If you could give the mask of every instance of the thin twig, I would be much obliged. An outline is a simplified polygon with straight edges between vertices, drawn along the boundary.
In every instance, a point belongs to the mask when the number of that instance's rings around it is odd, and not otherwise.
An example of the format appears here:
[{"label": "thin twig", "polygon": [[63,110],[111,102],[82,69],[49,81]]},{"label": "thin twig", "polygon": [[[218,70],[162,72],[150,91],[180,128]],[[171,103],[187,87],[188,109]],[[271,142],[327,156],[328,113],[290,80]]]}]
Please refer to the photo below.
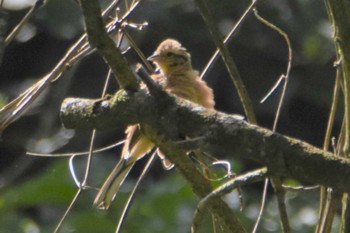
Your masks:
[{"label": "thin twig", "polygon": [[77,191],[77,192],[71,202],[67,208],[65,212],[61,218],[59,222],[53,232],[54,233],[58,233],[60,230],[66,218],[70,212],[76,202],[82,191],[83,190],[79,188]]},{"label": "thin twig", "polygon": [[[10,124],[19,118],[24,111],[27,110],[30,105],[50,84],[58,79],[64,71],[66,71],[72,64],[72,59],[76,57],[85,45],[86,43],[86,34],[84,34],[70,47],[66,53],[49,73],[42,78],[21,94],[9,103],[0,109],[0,133]],[[103,17],[107,17],[111,10],[119,4],[120,0],[116,0],[118,1],[113,1],[103,13]]]},{"label": "thin twig", "polygon": [[133,1],[133,2],[130,7],[131,8],[127,9],[126,13],[122,16],[121,21],[124,22],[130,15],[139,5],[141,2],[141,0],[136,0],[138,1]]},{"label": "thin twig", "polygon": [[[56,229],[60,229],[68,215],[72,206],[74,205],[77,199],[78,194],[87,187],[88,187],[87,183],[88,177],[90,173],[90,169],[92,160],[92,156],[94,151],[93,146],[94,148],[94,142],[96,135],[96,130],[93,130],[92,133],[90,140],[89,150],[85,168],[84,176],[82,181],[80,182],[76,179],[74,175],[74,171],[72,171],[73,173],[73,177],[76,183],[79,184],[78,189],[77,196],[74,198],[62,217],[56,228]],[[105,96],[107,88],[111,75],[111,71],[109,69],[107,76],[104,87],[102,92],[101,97]],[[70,158],[73,159],[74,157]]]},{"label": "thin twig", "polygon": [[[113,41],[109,37],[105,30],[104,32],[105,26],[101,26],[102,21],[100,15],[95,11],[99,9],[97,1],[93,1],[89,2],[81,0],[81,3],[83,10],[86,23],[87,32],[89,36],[89,40],[91,45],[95,46],[102,55],[106,60],[110,67],[101,96],[102,99],[105,95],[113,69],[113,74],[118,75],[117,80],[120,86],[127,89],[133,90],[137,85],[136,81],[131,73],[131,69],[125,69],[126,67],[122,70],[120,66],[127,64],[125,59],[121,55],[120,50],[115,50],[113,54],[111,54],[105,50],[109,48],[114,49],[110,46],[115,46]],[[93,145],[96,134],[96,130],[93,130],[91,138],[90,148],[90,152],[87,160],[84,178],[82,184],[82,188],[86,185],[90,172],[91,162],[93,150]],[[126,215],[127,210],[138,185],[144,176],[154,158],[155,158],[155,154],[153,154],[152,158],[141,175],[127,203],[119,223],[118,226],[119,228],[122,224],[123,220]],[[127,12],[122,16],[122,21],[126,20],[131,13],[138,5],[140,1],[134,3],[131,7],[127,7]],[[121,44],[123,36],[121,37],[117,46],[115,47],[119,48]],[[121,64],[112,64],[112,62],[118,62]],[[94,37],[100,34],[100,37]],[[123,78],[119,76],[124,75]],[[107,47],[104,46],[107,44]]]},{"label": "thin twig", "polygon": [[252,233],[256,233],[260,223],[264,210],[265,206],[266,206],[267,190],[269,182],[269,180],[267,177],[264,182],[263,193],[262,193],[260,209],[258,215],[258,216],[255,222],[254,227],[252,231]]},{"label": "thin twig", "polygon": [[142,61],[143,63],[146,67],[148,71],[148,72],[153,73],[154,71],[153,67],[151,65],[148,61],[146,57],[143,53],[139,48],[132,38],[131,35],[126,31],[128,30],[123,30],[123,32],[125,35],[131,46],[138,55]]},{"label": "thin twig", "polygon": [[[89,151],[79,152],[61,153],[50,153],[52,154],[44,153],[39,153],[26,151],[26,155],[41,157],[64,157],[79,156],[88,155],[89,153]],[[124,144],[125,140],[122,140],[107,146],[100,148],[94,150],[93,153],[97,153],[106,151],[114,148]]]},{"label": "thin twig", "polygon": [[[126,59],[122,54],[119,48],[115,47],[115,42],[110,38],[105,28],[105,26],[101,16],[101,11],[99,3],[97,0],[80,0],[80,4],[83,12],[86,30],[91,47],[96,48],[105,61],[112,70],[115,77],[120,87],[127,90],[134,91],[139,89],[139,85]],[[125,15],[128,16],[130,13],[127,12]],[[135,10],[135,7],[130,8]]]},{"label": "thin twig", "polygon": [[216,25],[215,20],[211,12],[206,0],[195,0],[196,4],[199,9],[201,14],[214,41],[216,46],[217,46],[223,59],[230,76],[235,86],[239,96],[244,109],[246,115],[249,122],[255,124],[257,123],[253,107],[250,98],[233,59],[224,43],[223,43],[221,34]]},{"label": "thin twig", "polygon": [[6,38],[5,41],[5,46],[6,46],[12,42],[12,41],[18,34],[22,28],[30,19],[34,14],[36,10],[40,8],[44,3],[46,1],[42,0],[37,0],[33,7],[31,7],[29,11],[27,13],[17,25]]},{"label": "thin twig", "polygon": [[[76,195],[62,217],[56,228],[58,232],[59,228],[60,229],[69,213],[72,207],[75,203],[78,197],[82,191],[86,186],[87,188],[87,183],[88,177],[90,173],[91,164],[92,160],[92,156],[94,151],[94,143],[96,135],[96,130],[94,129],[91,136],[89,150],[88,157],[86,163],[85,171],[83,181],[81,182],[76,181],[78,182],[76,183],[80,183],[79,188]],[[109,68],[108,72],[104,87],[101,94],[101,98],[105,96],[111,75],[112,74],[110,69]],[[110,5],[118,4],[118,2],[114,2]],[[112,9],[110,6],[108,9]]]},{"label": "thin twig", "polygon": [[154,149],[151,156],[148,161],[139,177],[131,193],[130,194],[128,199],[124,207],[120,217],[118,221],[118,224],[116,228],[116,233],[119,233],[122,228],[124,221],[126,217],[136,191],[140,184],[143,179],[149,170],[151,166],[157,157],[156,154],[156,148],[154,148]]},{"label": "thin twig", "polygon": [[[282,30],[259,15],[256,8],[253,9],[256,18],[267,26],[278,32],[282,36],[286,42],[288,49],[288,59],[287,68],[285,74],[282,74],[276,83],[268,93],[261,101],[262,104],[278,87],[282,80],[284,80],[284,84],[282,92],[277,109],[272,129],[275,133],[277,126],[278,122],[287,87],[289,78],[289,74],[291,69],[292,57],[292,50],[290,41],[288,35]],[[290,231],[287,214],[286,211],[286,207],[284,201],[285,191],[281,186],[280,188],[280,183],[278,179],[272,180],[272,182],[276,188],[278,202],[280,213],[281,219],[283,215],[284,216],[282,220],[282,228]],[[265,202],[266,197],[267,185],[268,181],[266,179],[263,194],[262,201],[259,214],[254,227],[254,232],[256,231],[258,226],[261,219],[265,205],[266,201]],[[283,193],[279,193],[280,190]]]},{"label": "thin twig", "polygon": [[[328,151],[331,139],[331,136],[337,109],[340,91],[340,85],[342,77],[342,70],[339,66],[336,73],[336,77],[334,86],[332,103],[330,111],[329,118],[327,123],[327,127],[325,135],[323,149],[326,151]],[[322,186],[320,192],[320,196],[319,219],[319,223],[318,221],[316,232],[326,232],[326,227],[327,226],[331,225],[328,217],[326,216],[330,214],[330,212],[326,210],[330,210],[331,209],[326,207],[331,205],[329,204],[331,203],[326,203],[331,199],[326,197],[329,195],[327,191],[327,187]],[[334,154],[339,156],[340,155],[336,152],[340,150],[336,150]],[[338,143],[338,147],[342,144],[341,141]],[[330,228],[331,227],[327,227],[329,230]],[[327,221],[328,223],[325,222]]]},{"label": "thin twig", "polygon": [[[289,77],[291,69],[293,56],[292,53],[292,49],[288,34],[278,27],[270,22],[259,15],[257,10],[255,7],[253,10],[255,15],[258,20],[278,33],[283,37],[287,45],[288,51],[288,59],[287,66],[285,74],[282,75],[280,79],[284,78],[284,83],[281,96],[279,102],[276,113],[275,118],[273,125],[273,131],[276,131],[277,126],[280,114],[286,91],[289,79]],[[271,93],[271,92],[272,91],[268,92]]]},{"label": "thin twig", "polygon": [[326,194],[326,200],[323,207],[323,214],[321,217],[319,226],[317,229],[319,233],[328,233],[332,232],[332,226],[334,219],[335,216],[338,210],[338,207],[341,201],[342,193],[341,193],[330,188],[328,188]]},{"label": "thin twig", "polygon": [[282,81],[283,81],[285,77],[286,76],[282,75],[280,77],[273,86],[267,94],[261,99],[260,103],[264,103],[275,91],[279,86]]},{"label": "thin twig", "polygon": [[[350,24],[348,20],[350,11],[348,1],[343,0],[333,1],[327,0],[326,3],[327,10],[329,14],[331,24],[334,30],[334,36],[333,34],[336,49],[342,70],[344,102],[344,120],[345,124],[344,137],[342,140],[341,156],[348,156],[350,152],[350,49],[349,44],[344,42],[347,41],[350,36]],[[340,232],[350,232],[350,203],[348,194],[344,194],[343,198],[342,207],[342,213],[341,226]]]},{"label": "thin twig", "polygon": [[[340,89],[341,84],[343,84],[344,92],[344,96],[345,110],[344,115],[343,122],[334,154],[337,156],[342,155],[341,151],[346,151],[346,149],[349,145],[349,96],[348,90],[349,88],[349,79],[345,76],[349,76],[349,72],[344,72],[348,74],[343,76],[343,64],[341,64],[343,57],[341,53],[341,49],[337,43],[339,41],[343,39],[338,35],[340,27],[336,26],[337,22],[337,18],[334,14],[331,1],[325,1],[326,8],[330,22],[333,28],[334,32],[335,43],[336,57],[337,64],[336,77],[334,87],[332,104],[326,130],[323,147],[324,151],[328,151],[336,112],[337,108]],[[319,221],[317,225],[316,232],[319,233],[326,233],[331,231],[331,228],[335,211],[334,204],[340,200],[339,195],[334,195],[335,192],[330,189],[326,187],[322,186],[320,194]],[[343,211],[346,205],[346,202],[343,202]]]},{"label": "thin twig", "polygon": [[85,36],[81,36],[78,40],[68,51],[65,56],[61,59],[52,71],[37,82],[16,98],[6,105],[0,110],[0,132],[2,131],[10,124],[20,117],[20,116],[28,107],[46,88],[48,86],[53,82],[57,80],[64,71],[68,68],[67,63],[70,59],[85,41]]},{"label": "thin twig", "polygon": [[286,185],[282,185],[283,189],[286,191],[293,192],[308,191],[312,191],[316,189],[319,189],[320,187],[319,185],[311,186],[307,187],[309,186],[299,186],[295,187]]},{"label": "thin twig", "polygon": [[[350,198],[349,193],[343,193],[342,203],[343,207],[342,209],[342,217],[340,231],[342,233],[346,233],[350,232],[350,214],[349,210],[350,204]],[[346,207],[345,209],[344,207],[345,205]]]},{"label": "thin twig", "polygon": [[[254,7],[255,7],[258,1],[259,0],[253,0],[242,15],[237,22],[233,27],[229,33],[224,40],[224,45],[228,45],[228,44],[232,39],[235,34],[242,25],[249,15]],[[200,76],[200,79],[203,79],[204,77],[212,67],[215,63],[219,57],[220,50],[218,49],[216,49],[216,50],[209,61],[206,66],[203,70]]]},{"label": "thin twig", "polygon": [[204,215],[205,211],[204,211],[207,207],[210,202],[217,198],[219,198],[226,194],[230,193],[233,190],[239,187],[260,181],[264,179],[267,174],[267,170],[266,168],[262,168],[236,177],[220,186],[210,193],[205,197],[201,199],[194,214],[191,230],[192,233],[196,233],[199,232],[199,227]]},{"label": "thin twig", "polygon": [[[82,184],[82,186],[85,186],[87,182],[89,173],[90,173],[91,161],[94,149],[94,142],[96,135],[96,130],[94,129],[91,136],[90,143],[89,152],[86,165],[84,178]],[[103,98],[106,94],[108,85],[112,75],[111,69],[109,69],[107,75],[103,89],[101,94],[101,98]]]},{"label": "thin twig", "polygon": [[73,180],[78,188],[82,187],[81,186],[81,183],[77,177],[74,167],[74,163],[75,155],[74,155],[70,157],[69,160],[69,170],[73,179]]},{"label": "thin twig", "polygon": [[280,216],[282,231],[284,233],[289,233],[291,232],[291,228],[289,222],[288,216],[286,208],[285,199],[285,190],[282,186],[282,183],[280,178],[278,177],[274,177],[272,178],[271,179],[271,183],[272,183],[275,190],[276,195],[277,199],[278,207]]}]

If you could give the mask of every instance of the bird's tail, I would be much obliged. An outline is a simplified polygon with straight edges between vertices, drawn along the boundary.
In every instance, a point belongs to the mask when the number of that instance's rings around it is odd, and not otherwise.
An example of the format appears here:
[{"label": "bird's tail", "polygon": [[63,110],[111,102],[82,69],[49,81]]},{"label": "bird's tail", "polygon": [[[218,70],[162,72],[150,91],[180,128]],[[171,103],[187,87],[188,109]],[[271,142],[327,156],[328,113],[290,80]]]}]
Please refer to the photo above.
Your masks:
[{"label": "bird's tail", "polygon": [[[116,194],[126,178],[137,160],[141,159],[144,155],[151,151],[154,145],[147,137],[142,136],[138,138],[136,143],[131,146],[133,147],[129,150],[130,142],[126,142],[123,149],[122,156],[120,160],[106,180],[97,195],[95,199],[93,204],[96,208],[103,209],[108,209]],[[131,130],[129,133],[134,134]]]},{"label": "bird's tail", "polygon": [[108,209],[115,196],[125,179],[128,175],[136,161],[130,161],[123,159],[122,158],[114,168],[101,188],[96,197],[93,204],[96,208],[101,209]]}]

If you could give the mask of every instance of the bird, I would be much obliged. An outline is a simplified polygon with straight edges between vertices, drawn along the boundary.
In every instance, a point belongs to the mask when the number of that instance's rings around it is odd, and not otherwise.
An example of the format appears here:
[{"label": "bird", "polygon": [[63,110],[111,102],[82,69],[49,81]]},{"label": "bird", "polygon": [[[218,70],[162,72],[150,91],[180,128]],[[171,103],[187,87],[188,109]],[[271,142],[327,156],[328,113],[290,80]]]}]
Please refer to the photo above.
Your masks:
[{"label": "bird", "polygon": [[[155,64],[159,72],[151,75],[151,78],[159,82],[164,90],[181,98],[191,101],[208,109],[214,109],[215,104],[213,91],[204,81],[199,78],[198,72],[193,69],[190,54],[176,39],[164,39],[159,45],[153,54],[147,59]],[[116,194],[136,162],[152,150],[156,145],[140,131],[140,125],[132,125],[127,127],[125,140],[120,159],[100,189],[94,201],[94,206],[99,209],[108,209]],[[163,159],[164,156],[161,152],[157,154]]]}]

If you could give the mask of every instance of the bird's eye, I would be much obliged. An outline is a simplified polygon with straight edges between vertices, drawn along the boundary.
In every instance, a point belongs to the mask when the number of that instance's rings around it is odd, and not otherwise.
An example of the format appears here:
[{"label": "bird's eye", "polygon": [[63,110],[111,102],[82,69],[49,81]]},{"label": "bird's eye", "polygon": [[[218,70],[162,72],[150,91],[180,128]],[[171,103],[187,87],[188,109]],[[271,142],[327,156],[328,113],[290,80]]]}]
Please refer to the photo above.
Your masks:
[{"label": "bird's eye", "polygon": [[172,52],[167,52],[166,55],[168,57],[170,57],[174,55]]}]

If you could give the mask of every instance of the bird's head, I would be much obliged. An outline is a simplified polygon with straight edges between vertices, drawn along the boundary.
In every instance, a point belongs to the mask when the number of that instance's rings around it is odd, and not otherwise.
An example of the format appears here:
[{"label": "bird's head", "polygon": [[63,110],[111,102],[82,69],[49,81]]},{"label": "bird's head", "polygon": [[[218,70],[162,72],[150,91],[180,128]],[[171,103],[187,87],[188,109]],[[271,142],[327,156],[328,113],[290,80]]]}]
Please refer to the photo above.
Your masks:
[{"label": "bird's head", "polygon": [[160,44],[152,56],[149,57],[148,60],[153,61],[163,74],[167,76],[176,73],[180,73],[188,71],[188,70],[192,70],[190,54],[187,51],[178,41],[171,39],[166,39]]}]

